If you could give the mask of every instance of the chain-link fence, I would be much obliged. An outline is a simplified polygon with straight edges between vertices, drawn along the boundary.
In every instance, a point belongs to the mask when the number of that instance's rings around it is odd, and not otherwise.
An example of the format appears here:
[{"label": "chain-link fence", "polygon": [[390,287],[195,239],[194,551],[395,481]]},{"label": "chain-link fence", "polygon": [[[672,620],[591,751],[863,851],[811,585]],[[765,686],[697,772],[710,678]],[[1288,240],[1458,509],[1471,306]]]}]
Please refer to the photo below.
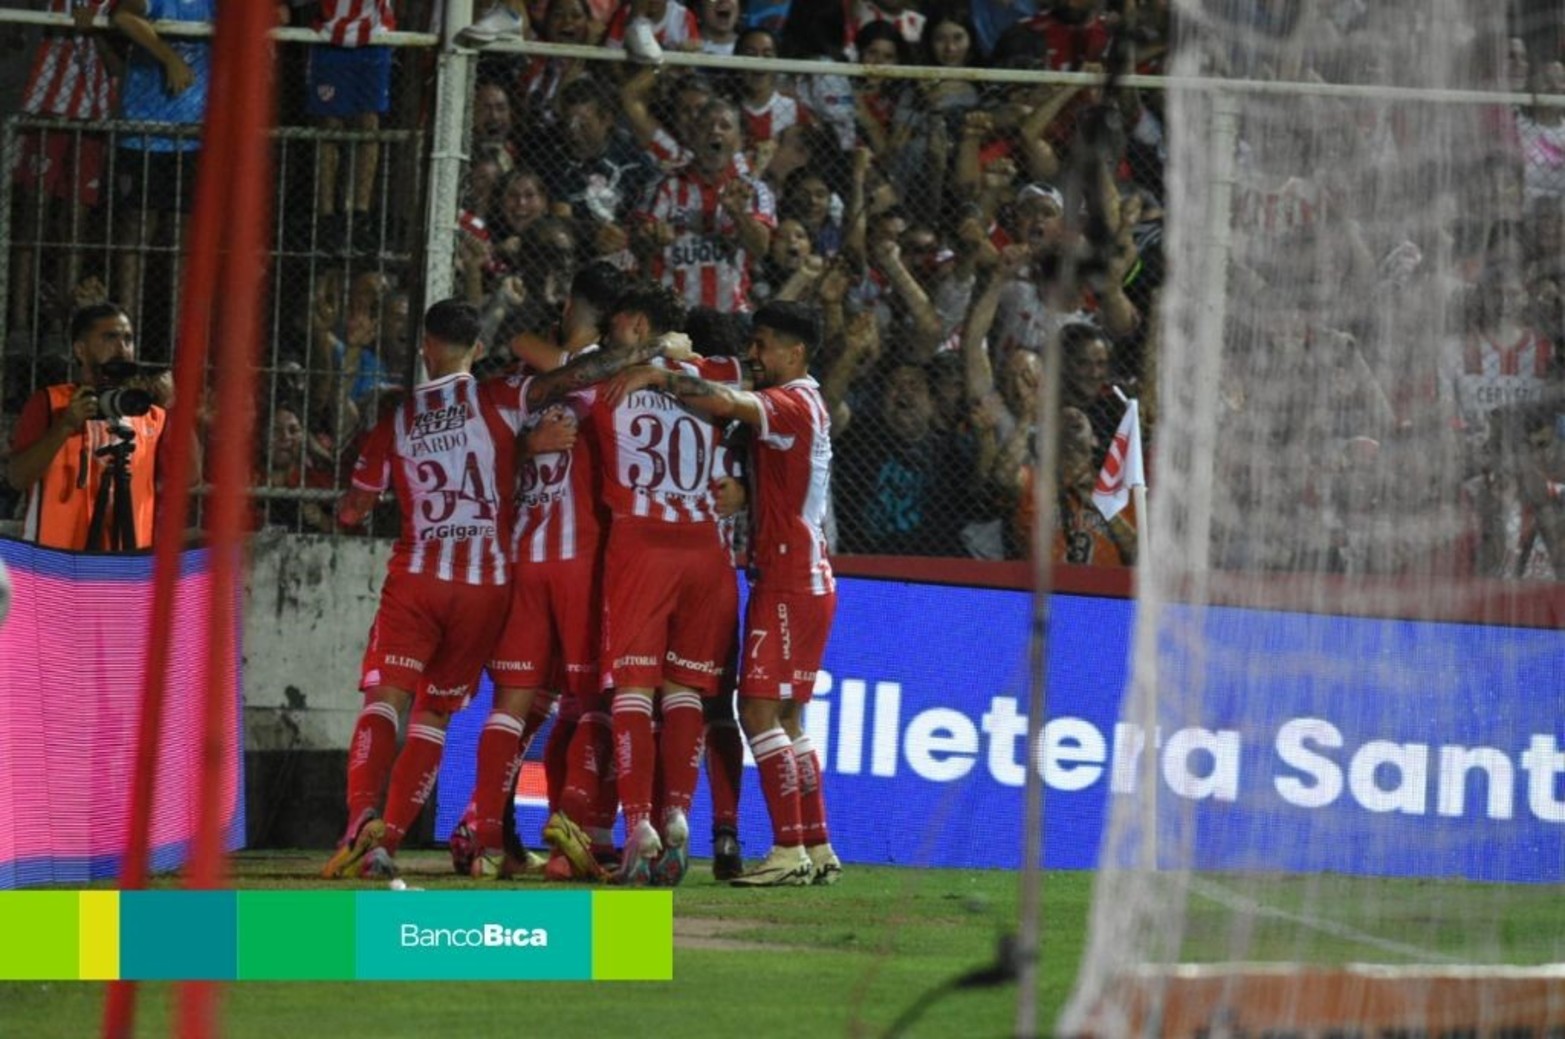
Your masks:
[{"label": "chain-link fence", "polygon": [[[434,67],[427,49],[381,47],[368,64],[372,87],[344,100],[312,65],[325,47],[286,42],[279,46],[279,126],[274,132],[275,185],[265,352],[257,406],[261,433],[255,454],[255,524],[296,531],[333,532],[332,505],[351,470],[358,441],[392,392],[412,379],[422,249],[427,115],[422,104]],[[117,108],[70,99],[72,84],[92,78],[97,60],[120,69],[113,46],[104,55],[58,29],[39,38],[22,107],[3,123],[7,240],[0,290],[6,315],[3,444],[28,395],[37,388],[69,380],[73,367],[68,325],[71,312],[86,304],[112,299],[129,313],[136,335],[138,360],[158,365],[171,363],[182,293],[182,259],[201,150],[199,123],[129,122]],[[395,506],[387,506],[362,532],[388,535],[396,530]],[[23,503],[8,486],[0,494],[0,514],[9,519]],[[205,46],[199,39],[169,34],[178,46]],[[187,51],[188,65],[201,75],[201,63]],[[110,81],[122,91],[124,72]]]},{"label": "chain-link fence", "polygon": [[[598,259],[675,285],[704,331],[776,297],[819,303],[829,334],[814,369],[834,410],[836,545],[841,552],[1015,558],[1026,552],[1028,470],[1035,457],[1034,415],[1040,352],[1062,325],[1075,320],[1067,401],[1088,415],[1097,441],[1084,472],[1106,452],[1123,407],[1110,385],[1138,395],[1159,272],[1160,117],[1131,91],[1106,99],[1075,86],[932,79],[846,78],[827,64],[793,75],[742,68],[661,67],[486,53],[475,80],[470,156],[456,265],[465,292],[524,331],[547,332],[567,289],[571,266]],[[1072,562],[1120,562],[1120,547],[1104,526],[1101,538],[1071,538],[1063,547]],[[775,57],[779,37],[752,29],[733,40],[737,56]],[[1067,195],[1101,220],[1090,242],[1064,220]],[[1088,116],[1112,135],[1102,156],[1074,144]],[[1085,277],[1078,299],[1050,296],[1073,262]],[[543,29],[562,39],[570,4],[552,6]],[[700,349],[742,348],[743,334],[696,345]],[[911,61],[915,45],[898,40]]]},{"label": "chain-link fence", "polygon": [[[1060,522],[1054,556],[1064,562],[1119,566],[1134,556],[1133,516],[1106,523],[1090,503],[1090,489],[1125,408],[1117,390],[1140,399],[1147,443],[1156,441],[1158,303],[1164,279],[1164,92],[1154,78],[1172,38],[1163,5],[1118,29],[1100,17],[1069,24],[1046,13],[998,32],[945,12],[844,26],[842,14],[740,32],[738,4],[707,0],[687,10],[672,2],[654,29],[668,55],[658,67],[621,59],[626,17],[580,0],[552,0],[531,11],[532,30],[548,52],[501,40],[464,65],[468,117],[449,284],[482,308],[496,345],[522,333],[554,336],[574,272],[594,260],[675,285],[688,301],[701,351],[744,350],[743,313],[774,297],[819,303],[829,334],[814,368],[834,411],[833,537],[840,553],[1020,558],[1029,553],[1033,469],[1039,457],[1036,393],[1050,342],[1063,352]],[[306,115],[303,97],[284,93],[279,165],[266,442],[258,446],[257,474],[269,520],[297,529],[331,529],[325,505],[385,387],[408,383],[427,241],[422,187],[429,178],[435,53],[427,48],[395,51],[393,102],[373,125],[327,125]],[[145,357],[166,356],[178,295],[177,238],[119,235],[113,198],[60,210],[41,181],[11,181],[9,411],[65,349],[56,332],[69,304],[91,289],[123,299],[138,318]],[[1234,191],[1237,263],[1247,236],[1317,226],[1322,200],[1299,193],[1316,187],[1276,165],[1240,164]],[[1529,214],[1557,212],[1545,129],[1514,112],[1495,125],[1494,176],[1524,187]],[[46,130],[71,153],[94,137],[124,171],[123,124],[77,126],[13,117],[7,128],[8,156]],[[1343,146],[1357,155],[1398,132],[1372,99],[1341,99]],[[1556,288],[1528,286],[1538,327],[1553,338],[1565,334]],[[1313,69],[1333,82],[1360,83],[1373,69]],[[1539,250],[1558,219],[1518,224]],[[1399,241],[1362,242],[1372,261],[1390,260]],[[1097,71],[1114,63],[1132,72],[1105,91]],[[1241,158],[1270,148],[1239,131]],[[1373,352],[1371,321],[1348,330]],[[306,49],[283,47],[283,62],[300,69]],[[847,42],[864,67],[833,64]],[[1224,407],[1242,407],[1243,388],[1225,387]],[[1397,418],[1363,435],[1395,437]],[[285,92],[307,78],[285,73]],[[1292,559],[1264,565],[1329,566]]]}]

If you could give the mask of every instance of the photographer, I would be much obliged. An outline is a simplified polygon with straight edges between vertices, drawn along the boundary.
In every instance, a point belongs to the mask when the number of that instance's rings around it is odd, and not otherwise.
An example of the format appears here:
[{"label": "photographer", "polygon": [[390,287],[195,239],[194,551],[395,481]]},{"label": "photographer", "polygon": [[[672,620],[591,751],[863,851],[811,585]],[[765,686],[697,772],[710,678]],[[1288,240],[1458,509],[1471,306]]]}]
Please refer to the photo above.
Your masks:
[{"label": "photographer", "polygon": [[50,385],[29,397],[14,431],[7,475],[11,486],[29,496],[24,519],[24,537],[45,546],[73,550],[133,551],[151,546],[158,447],[165,427],[165,411],[156,404],[159,379],[135,363],[133,334],[129,317],[118,305],[106,302],[83,307],[73,315],[69,330],[76,359],[81,364],[81,382]]}]

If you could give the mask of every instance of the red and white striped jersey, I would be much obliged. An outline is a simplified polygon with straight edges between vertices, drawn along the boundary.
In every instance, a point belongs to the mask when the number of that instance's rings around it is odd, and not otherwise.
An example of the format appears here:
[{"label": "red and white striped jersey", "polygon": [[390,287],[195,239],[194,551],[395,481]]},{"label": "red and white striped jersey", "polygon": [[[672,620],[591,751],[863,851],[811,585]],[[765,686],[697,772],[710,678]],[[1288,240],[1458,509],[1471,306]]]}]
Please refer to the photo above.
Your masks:
[{"label": "red and white striped jersey", "polygon": [[507,556],[512,520],[511,490],[516,481],[516,437],[526,417],[525,380],[515,377],[480,384],[469,374],[454,374],[421,385],[371,430],[354,468],[352,483],[356,489],[379,493],[392,486],[397,496],[402,516],[400,535],[394,544],[389,571],[430,575],[441,580],[472,585],[500,585],[509,579]]},{"label": "red and white striped jersey", "polygon": [[396,24],[392,0],[321,0],[321,12],[316,28],[325,34],[331,44],[342,47],[361,47],[371,42],[371,35],[377,32],[395,30]]},{"label": "red and white striped jersey", "polygon": [[771,97],[761,106],[753,107],[747,102],[742,103],[743,125],[746,141],[752,145],[776,139],[788,128],[795,125],[808,125],[814,121],[812,114],[806,106],[796,98],[774,91]]},{"label": "red and white striped jersey", "polygon": [[[653,35],[660,45],[667,48],[682,49],[679,45],[690,42],[699,43],[701,39],[698,18],[691,10],[675,0],[668,0],[663,17],[653,25]],[[615,12],[606,29],[604,40],[604,45],[617,49],[623,49],[625,36],[630,18],[631,4],[627,2],[622,4]]]},{"label": "red and white striped jersey", "polygon": [[[672,524],[714,524],[717,517],[711,485],[717,476],[719,430],[715,424],[685,409],[674,397],[652,388],[632,392],[611,411],[599,403],[595,409],[594,430],[602,451],[603,495],[615,521],[625,518],[649,519]],[[743,365],[737,358],[724,357],[675,362],[660,359],[653,363],[738,389]],[[708,527],[708,536],[718,536]]]},{"label": "red and white striped jersey", "polygon": [[691,150],[683,145],[665,127],[659,126],[654,131],[652,137],[645,150],[659,168],[666,172],[674,170],[687,164],[693,157]]},{"label": "red and white striped jersey", "polygon": [[[109,72],[90,35],[83,33],[46,35],[37,49],[29,75],[21,108],[24,113],[83,120],[108,118],[114,108],[114,91]],[[50,0],[49,11],[56,14],[70,14],[77,5],[73,0]],[[112,0],[84,0],[98,15],[107,13]]]},{"label": "red and white striped jersey", "polygon": [[666,176],[656,184],[644,209],[636,214],[640,219],[662,221],[674,227],[675,239],[656,257],[653,274],[680,294],[689,305],[711,308],[730,313],[749,310],[750,256],[740,244],[735,219],[720,203],[723,190],[734,177],[743,177],[752,187],[750,210],[755,219],[769,228],[776,228],[775,198],[764,182],[740,173],[736,165],[730,165],[721,175],[710,179],[689,166]]},{"label": "red and white striped jersey", "polygon": [[1551,341],[1529,328],[1510,346],[1501,346],[1484,334],[1470,334],[1464,339],[1460,371],[1455,380],[1456,397],[1464,421],[1471,425],[1482,425],[1487,414],[1499,408],[1542,402],[1550,380],[1553,351]]},{"label": "red and white striped jersey", "polygon": [[511,558],[515,564],[550,562],[591,556],[599,550],[608,519],[602,502],[600,448],[591,428],[597,393],[590,387],[542,410],[528,421],[528,429],[560,410],[568,411],[577,423],[578,435],[570,451],[548,453],[521,460],[516,495],[517,530]]},{"label": "red and white striped jersey", "polygon": [[752,453],[751,484],[755,499],[749,504],[753,520],[752,564],[758,571],[757,584],[778,591],[826,596],[835,588],[823,527],[828,503],[832,454],[829,411],[816,381],[806,375],[783,385],[753,392],[762,413]]},{"label": "red and white striped jersey", "polygon": [[[694,156],[693,152],[681,143],[664,127],[658,126],[653,132],[652,138],[644,150],[656,166],[665,173],[675,172],[693,160]],[[736,174],[747,176],[752,168],[749,158],[743,151],[734,153],[733,168]]]}]

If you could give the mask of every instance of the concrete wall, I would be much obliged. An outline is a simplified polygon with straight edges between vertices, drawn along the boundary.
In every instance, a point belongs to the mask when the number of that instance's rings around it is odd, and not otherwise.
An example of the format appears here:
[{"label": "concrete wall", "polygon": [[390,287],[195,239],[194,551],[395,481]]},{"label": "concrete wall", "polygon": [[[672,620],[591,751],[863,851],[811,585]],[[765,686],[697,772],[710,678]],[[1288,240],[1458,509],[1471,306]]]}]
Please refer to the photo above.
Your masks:
[{"label": "concrete wall", "polygon": [[243,648],[248,836],[249,846],[327,848],[345,827],[344,799],[346,752],[362,699],[358,690],[360,661],[377,604],[390,546],[390,541],[267,533],[254,539],[246,605]]},{"label": "concrete wall", "polygon": [[390,542],[380,540],[266,533],[254,540],[243,636],[247,750],[279,750],[297,746],[312,749],[346,750],[361,700],[358,690],[360,662],[384,577]]}]

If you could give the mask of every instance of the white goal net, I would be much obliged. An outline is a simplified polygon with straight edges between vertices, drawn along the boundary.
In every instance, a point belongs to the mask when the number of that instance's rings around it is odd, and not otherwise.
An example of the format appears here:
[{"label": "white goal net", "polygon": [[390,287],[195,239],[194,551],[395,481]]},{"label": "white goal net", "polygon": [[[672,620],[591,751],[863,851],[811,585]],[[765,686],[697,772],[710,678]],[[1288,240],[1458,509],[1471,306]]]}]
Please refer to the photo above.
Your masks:
[{"label": "white goal net", "polygon": [[1189,0],[1183,16],[1169,104],[1169,263],[1151,480],[1151,553],[1139,572],[1137,647],[1116,746],[1116,768],[1133,777],[1113,801],[1082,972],[1059,1031],[1070,1035],[1542,1035],[1565,1026],[1565,931],[1556,898],[1565,867],[1565,637],[1560,630],[1565,418],[1559,358],[1565,193],[1565,108],[1505,93],[1565,94],[1558,16],[1535,25],[1493,0],[1274,3]]}]

